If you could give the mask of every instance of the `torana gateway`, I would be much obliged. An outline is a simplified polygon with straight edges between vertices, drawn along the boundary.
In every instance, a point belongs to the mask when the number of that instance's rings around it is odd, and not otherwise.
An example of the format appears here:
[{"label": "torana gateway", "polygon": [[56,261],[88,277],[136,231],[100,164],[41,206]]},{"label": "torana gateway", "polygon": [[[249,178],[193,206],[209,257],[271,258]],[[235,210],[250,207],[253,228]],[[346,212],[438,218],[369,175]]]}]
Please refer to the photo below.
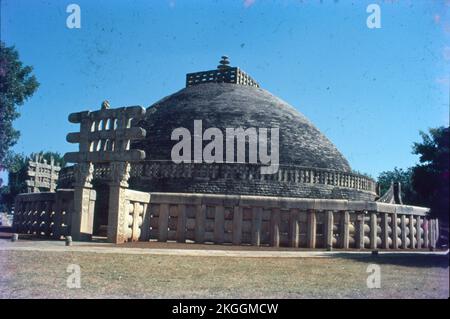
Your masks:
[{"label": "torana gateway", "polygon": [[[258,83],[239,68],[230,66],[227,58],[223,57],[217,69],[187,74],[185,88],[159,101],[146,109],[136,106],[112,109],[105,100],[100,111],[72,113],[69,122],[80,124],[80,132],[67,134],[67,142],[78,143],[80,151],[66,154],[64,159],[76,164],[60,169],[56,191],[21,194],[15,200],[14,231],[58,239],[69,235],[75,240],[88,240],[95,236],[106,236],[109,242],[120,243],[151,240],[242,245],[288,246],[309,248],[406,249],[434,248],[438,235],[438,221],[427,218],[428,208],[402,205],[398,183],[380,198],[375,182],[365,176],[353,173],[347,161],[339,151],[310,121],[288,104],[260,87]],[[269,165],[276,169],[264,171]]]}]

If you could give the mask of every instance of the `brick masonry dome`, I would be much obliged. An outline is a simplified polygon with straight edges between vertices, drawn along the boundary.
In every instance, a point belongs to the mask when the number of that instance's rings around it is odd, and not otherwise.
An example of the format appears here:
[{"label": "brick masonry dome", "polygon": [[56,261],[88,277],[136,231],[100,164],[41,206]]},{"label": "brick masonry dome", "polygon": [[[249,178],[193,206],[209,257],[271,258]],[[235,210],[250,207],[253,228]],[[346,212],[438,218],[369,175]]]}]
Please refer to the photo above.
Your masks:
[{"label": "brick masonry dome", "polygon": [[[238,67],[231,67],[227,57],[223,56],[218,67],[214,70],[186,74],[186,88],[164,98],[149,107],[146,113],[146,118],[139,123],[147,132],[146,139],[133,143],[133,148],[142,149],[146,154],[146,159],[139,164],[132,166],[130,185],[136,189],[152,192],[189,193],[201,193],[321,198],[371,200],[376,197],[374,180],[352,173],[348,162],[328,138],[319,131],[308,119],[287,103],[260,87],[256,81]],[[260,174],[261,164],[248,164],[248,140],[246,144],[246,163],[227,163],[224,156],[224,163],[187,163],[175,164],[171,157],[172,147],[179,142],[170,138],[175,128],[185,128],[189,130],[193,139],[195,120],[202,120],[202,132],[208,128],[218,128],[226,138],[226,128],[254,128],[258,131],[262,128],[279,128],[279,169],[277,173],[269,175]],[[203,141],[203,148],[211,141]],[[193,141],[190,150],[194,154]],[[226,145],[224,140],[224,155]]]},{"label": "brick masonry dome", "polygon": [[147,132],[147,137],[144,142],[140,142],[138,147],[145,150],[147,160],[170,160],[171,150],[176,141],[171,141],[171,134],[174,129],[180,127],[188,128],[192,133],[194,120],[202,120],[203,128],[217,127],[225,134],[225,128],[271,128],[278,127],[280,137],[280,165],[292,165],[305,167],[331,169],[346,172],[350,172],[350,167],[347,161],[337,149],[310,121],[291,106],[263,89],[252,86],[247,86],[229,83],[205,83],[188,87],[159,101],[147,109],[147,118],[143,125]]},{"label": "brick masonry dome", "polygon": [[[164,98],[148,108],[143,119],[137,124],[146,130],[146,138],[132,143],[131,148],[145,151],[145,159],[131,164],[129,185],[133,189],[149,192],[174,193],[198,193],[294,197],[301,198],[314,198],[372,200],[376,197],[376,184],[372,179],[353,173],[347,161],[329,139],[325,136],[304,116],[287,103],[261,88],[255,80],[239,68],[230,66],[228,57],[223,56],[217,69],[186,74],[186,88]],[[279,128],[279,167],[275,174],[261,174],[260,140],[258,140],[257,162],[249,158],[249,140],[246,141],[246,157],[244,162],[235,157],[234,161],[227,161],[227,128],[235,130],[239,128],[246,129],[253,128],[259,135],[263,129]],[[202,121],[202,130],[199,135],[209,128],[218,128],[223,135],[223,162],[217,163],[194,162],[194,123],[197,119]],[[189,130],[191,137],[191,154],[190,161],[179,163],[174,162],[171,155],[173,147],[180,141],[171,139],[172,133],[177,127]],[[94,181],[97,185],[108,183],[105,173],[109,170],[108,166],[100,163],[95,166]],[[59,179],[59,187],[70,187],[73,180],[72,168],[64,168]],[[266,140],[270,154],[272,150],[270,133]],[[204,140],[200,152],[211,141]]]}]

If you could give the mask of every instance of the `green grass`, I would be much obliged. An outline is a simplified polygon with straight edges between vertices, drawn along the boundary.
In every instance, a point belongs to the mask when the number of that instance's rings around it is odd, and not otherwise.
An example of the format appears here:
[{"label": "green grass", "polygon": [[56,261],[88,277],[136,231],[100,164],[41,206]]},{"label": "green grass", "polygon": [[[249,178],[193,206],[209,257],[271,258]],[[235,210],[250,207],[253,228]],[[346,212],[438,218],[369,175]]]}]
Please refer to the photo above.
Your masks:
[{"label": "green grass", "polygon": [[[448,258],[444,256],[385,257],[289,258],[186,257],[182,256],[172,256],[54,252],[0,251],[0,298],[99,298],[106,297],[129,298],[381,298],[449,298],[449,279]],[[375,262],[381,266],[381,289],[368,289],[366,285],[367,265]],[[66,272],[68,264],[78,264],[81,268],[81,289],[68,289],[65,282],[70,274]]]}]

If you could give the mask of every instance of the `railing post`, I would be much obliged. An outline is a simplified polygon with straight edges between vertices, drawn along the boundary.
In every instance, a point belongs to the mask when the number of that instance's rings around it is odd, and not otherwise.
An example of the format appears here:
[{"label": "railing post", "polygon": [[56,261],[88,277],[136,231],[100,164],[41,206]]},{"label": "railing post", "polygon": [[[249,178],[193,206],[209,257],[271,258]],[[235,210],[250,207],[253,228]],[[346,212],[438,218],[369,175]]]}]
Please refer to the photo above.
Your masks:
[{"label": "railing post", "polygon": [[123,243],[129,240],[127,232],[128,224],[127,218],[129,214],[128,202],[126,200],[126,191],[128,187],[128,183],[130,167],[130,164],[126,162],[110,162],[110,174],[111,180],[109,184],[109,198],[108,225],[107,230],[108,242],[115,243]]},{"label": "railing post", "polygon": [[186,205],[180,203],[177,207],[177,223],[176,238],[177,242],[181,243],[185,243],[185,237],[186,229],[185,231],[186,225]]},{"label": "railing post", "polygon": [[163,204],[160,204],[158,222],[158,230],[159,232],[158,241],[162,242],[166,242],[168,237],[168,230],[169,210],[169,204],[165,203],[161,203]]},{"label": "railing post", "polygon": [[132,214],[133,222],[131,226],[131,241],[134,242],[139,241],[141,234],[141,228],[143,220],[144,212],[143,206],[142,203],[136,202],[129,204],[129,207],[132,207]]},{"label": "railing post", "polygon": [[371,212],[370,215],[370,248],[372,249],[376,249],[377,247],[377,216],[375,212]]},{"label": "railing post", "polygon": [[382,248],[385,249],[389,249],[389,235],[388,230],[389,226],[388,219],[388,214],[386,213],[381,213],[382,215],[381,214],[382,240]]},{"label": "railing post", "polygon": [[222,244],[224,241],[224,225],[225,221],[224,216],[225,212],[225,208],[223,205],[219,205],[215,207],[215,211],[214,232],[214,242],[217,244]]},{"label": "railing post", "polygon": [[414,220],[413,215],[410,215],[409,218],[409,229],[410,247],[408,248],[413,249],[415,248],[414,242],[415,238],[414,229],[415,231],[414,224]]},{"label": "railing post", "polygon": [[196,206],[195,228],[195,242],[198,243],[202,243],[204,242],[205,234],[205,229],[206,209],[206,205],[202,204]]},{"label": "railing post", "polygon": [[280,217],[280,209],[278,208],[272,208],[271,215],[270,226],[271,224],[270,231],[270,242],[271,246],[275,247],[279,247],[280,241],[279,229]]},{"label": "railing post", "polygon": [[61,227],[62,223],[62,209],[61,198],[59,198],[59,192],[56,192],[55,195],[54,207],[53,224],[53,238],[56,239],[60,239],[62,231]]},{"label": "railing post", "polygon": [[434,221],[435,221],[435,243],[434,241],[435,246],[433,247],[436,247],[437,243],[438,243],[440,234],[439,229],[439,219],[436,218]]},{"label": "railing post", "polygon": [[392,239],[392,248],[394,249],[398,249],[398,225],[397,218],[398,220],[397,213],[393,213],[391,217]]},{"label": "railing post", "polygon": [[310,248],[315,248],[316,244],[316,212],[313,210],[308,210],[307,215],[308,216],[307,223],[307,247]]},{"label": "railing post", "polygon": [[92,186],[91,182],[93,177],[94,165],[89,162],[87,163],[80,163],[75,165],[74,201],[74,210],[71,217],[71,229],[70,233],[74,241],[85,240],[91,240],[93,229],[93,212],[90,208],[90,198]]},{"label": "railing post", "polygon": [[253,207],[252,212],[252,245],[256,246],[260,246],[261,242],[261,234],[262,214],[262,207]]},{"label": "railing post", "polygon": [[429,242],[430,244],[429,237],[429,222],[427,218],[425,217],[423,222],[424,240],[424,246],[425,248],[429,248],[430,247]]},{"label": "railing post", "polygon": [[348,211],[344,211],[343,214],[341,231],[342,241],[342,248],[347,249],[349,248],[349,224],[350,220],[349,213]]},{"label": "railing post", "polygon": [[407,238],[406,231],[406,218],[404,214],[402,214],[401,217],[401,242],[402,240],[401,247],[402,249],[406,249],[407,248],[407,244],[406,242]]},{"label": "railing post", "polygon": [[289,228],[290,246],[296,248],[300,247],[299,246],[299,227],[298,216],[299,212],[298,209],[291,209],[289,213],[290,213],[289,220]]},{"label": "railing post", "polygon": [[356,228],[357,233],[356,238],[357,236],[356,244],[356,248],[360,249],[364,249],[364,224],[365,214],[362,212],[358,212],[357,215],[357,230]]},{"label": "railing post", "polygon": [[243,208],[239,206],[235,206],[234,208],[233,221],[233,230],[232,243],[235,245],[240,245],[242,242],[242,232],[243,212]]},{"label": "railing post", "polygon": [[416,221],[416,235],[417,249],[421,249],[422,247],[422,226],[421,224],[422,220],[420,216],[417,216]]},{"label": "railing post", "polygon": [[430,240],[430,247],[431,249],[435,249],[436,247],[436,234],[435,225],[435,221],[434,219],[430,219],[429,222],[429,228]]},{"label": "railing post", "polygon": [[326,245],[325,245],[327,249],[332,249],[333,247],[333,232],[334,220],[333,211],[327,211],[326,214],[326,225],[325,229],[326,235]]},{"label": "railing post", "polygon": [[143,217],[142,215],[143,221],[141,229],[141,235],[140,240],[145,241],[149,241],[150,235],[150,218],[151,214],[149,211],[149,207],[151,207],[149,203],[144,203],[143,206]]}]

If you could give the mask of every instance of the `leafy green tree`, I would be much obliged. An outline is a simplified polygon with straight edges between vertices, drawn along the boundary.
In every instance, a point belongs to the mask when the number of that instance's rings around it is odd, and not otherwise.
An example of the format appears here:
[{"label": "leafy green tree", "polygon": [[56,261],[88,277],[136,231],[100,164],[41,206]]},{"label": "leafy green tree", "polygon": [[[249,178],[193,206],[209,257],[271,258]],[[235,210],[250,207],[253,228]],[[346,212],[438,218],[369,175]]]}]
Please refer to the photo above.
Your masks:
[{"label": "leafy green tree", "polygon": [[377,181],[380,187],[380,196],[382,196],[389,188],[392,182],[400,182],[401,184],[402,200],[404,204],[414,205],[418,205],[420,204],[418,200],[417,195],[413,187],[412,182],[412,174],[413,168],[403,169],[395,167],[393,171],[384,171],[379,174]]},{"label": "leafy green tree", "polygon": [[4,160],[4,164],[5,168],[8,172],[8,185],[1,187],[0,192],[0,207],[2,211],[10,211],[16,195],[20,193],[26,192],[27,187],[26,186],[25,181],[27,178],[27,170],[28,158],[21,154],[14,154],[8,153]]},{"label": "leafy green tree", "polygon": [[0,165],[4,168],[3,162],[8,151],[18,140],[20,133],[14,129],[12,124],[20,115],[16,107],[23,104],[35,92],[39,85],[34,75],[31,74],[33,70],[31,66],[24,66],[19,59],[19,55],[17,51],[14,47],[6,47],[5,43],[0,41]]},{"label": "leafy green tree", "polygon": [[447,224],[449,219],[449,161],[450,163],[449,144],[450,135],[449,132],[449,127],[434,128],[429,130],[429,134],[420,131],[422,142],[413,144],[413,153],[419,155],[420,164],[413,168],[412,177],[412,184],[418,195],[418,200],[425,206],[430,207],[432,216],[436,217]]}]

